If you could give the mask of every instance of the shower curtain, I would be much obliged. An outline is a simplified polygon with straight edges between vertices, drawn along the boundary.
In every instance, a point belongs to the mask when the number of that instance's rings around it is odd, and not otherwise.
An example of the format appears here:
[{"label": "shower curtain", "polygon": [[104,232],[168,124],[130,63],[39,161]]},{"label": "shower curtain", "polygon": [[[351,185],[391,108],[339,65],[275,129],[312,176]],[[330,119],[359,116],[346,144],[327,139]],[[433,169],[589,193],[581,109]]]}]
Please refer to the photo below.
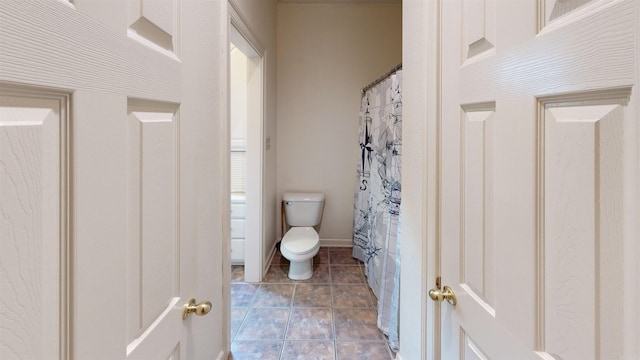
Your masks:
[{"label": "shower curtain", "polygon": [[400,253],[399,221],[401,196],[401,152],[402,96],[401,88],[402,78],[401,71],[397,71],[365,92],[362,97],[360,116],[360,155],[358,161],[354,216],[353,256],[364,262],[368,283],[378,299],[378,326],[389,338],[389,344],[395,352],[398,348],[398,309],[399,301]]}]

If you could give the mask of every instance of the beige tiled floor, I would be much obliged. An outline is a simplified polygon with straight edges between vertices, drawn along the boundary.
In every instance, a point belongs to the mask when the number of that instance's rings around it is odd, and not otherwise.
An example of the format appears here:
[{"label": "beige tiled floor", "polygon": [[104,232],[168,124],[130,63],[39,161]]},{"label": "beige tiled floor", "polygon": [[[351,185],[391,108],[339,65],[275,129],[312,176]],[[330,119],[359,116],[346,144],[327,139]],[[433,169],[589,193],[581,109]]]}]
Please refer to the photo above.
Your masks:
[{"label": "beige tiled floor", "polygon": [[346,359],[388,360],[393,358],[384,336],[376,326],[376,299],[370,290],[363,274],[363,264],[352,258],[350,248],[321,248],[314,260],[314,274],[311,279],[303,281],[290,280],[287,276],[289,262],[277,252],[263,282],[255,284],[243,282],[243,266],[233,266],[232,295],[232,353],[229,359],[237,360],[256,359],[264,360],[317,359],[341,360]]}]

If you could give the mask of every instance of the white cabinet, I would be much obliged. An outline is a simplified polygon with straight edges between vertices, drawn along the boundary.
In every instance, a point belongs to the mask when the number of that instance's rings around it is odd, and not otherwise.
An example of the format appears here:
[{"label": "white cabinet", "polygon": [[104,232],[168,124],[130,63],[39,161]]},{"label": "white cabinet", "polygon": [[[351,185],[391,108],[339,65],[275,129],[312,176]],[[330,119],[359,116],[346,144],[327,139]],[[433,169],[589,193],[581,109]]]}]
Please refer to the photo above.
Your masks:
[{"label": "white cabinet", "polygon": [[246,211],[245,198],[244,194],[232,194],[231,197],[231,261],[233,265],[244,264],[245,236],[245,215]]}]

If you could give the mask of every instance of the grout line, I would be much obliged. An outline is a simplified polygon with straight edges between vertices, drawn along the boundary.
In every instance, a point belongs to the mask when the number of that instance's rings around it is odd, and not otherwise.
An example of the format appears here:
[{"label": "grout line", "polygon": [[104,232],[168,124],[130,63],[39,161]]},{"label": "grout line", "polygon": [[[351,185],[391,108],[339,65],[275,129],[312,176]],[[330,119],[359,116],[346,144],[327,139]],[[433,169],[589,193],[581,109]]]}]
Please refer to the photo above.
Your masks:
[{"label": "grout line", "polygon": [[[337,336],[336,322],[334,310],[334,285],[331,276],[331,272],[330,275],[330,298],[332,329],[333,333],[334,355],[334,359],[338,359]],[[329,267],[329,273],[330,271],[330,265]]]},{"label": "grout line", "polygon": [[[354,264],[330,264],[330,251],[327,250],[327,262],[326,264],[329,277],[328,282],[317,283],[313,282],[299,282],[295,281],[281,282],[265,282],[253,283],[250,285],[257,285],[258,287],[246,311],[243,319],[236,333],[232,339],[232,344],[236,339],[237,335],[244,324],[250,311],[258,308],[254,307],[259,292],[257,291],[265,285],[293,285],[293,291],[290,298],[288,318],[286,322],[281,345],[279,359],[282,360],[284,356],[286,339],[293,315],[295,294],[298,290],[298,285],[301,284],[312,286],[330,286],[330,308],[333,337],[332,341],[334,346],[334,359],[338,360],[338,344],[335,313],[336,307],[334,306],[335,299],[334,286],[345,286],[364,285],[367,289],[369,307],[349,307],[355,309],[372,309],[377,312],[373,297],[365,277],[364,282],[354,283],[334,283],[331,270],[332,266],[358,266],[361,274],[365,276],[362,263]],[[381,343],[385,345],[387,354],[393,358],[385,336],[383,335],[381,340],[343,340],[340,342],[367,344]],[[323,342],[332,340],[308,339],[294,339],[289,342]],[[304,308],[323,308],[314,306]],[[262,339],[265,341],[275,341],[273,340]]]},{"label": "grout line", "polygon": [[293,286],[294,288],[291,297],[289,305],[289,314],[285,327],[283,335],[282,344],[279,359],[282,359],[283,355],[284,355],[285,345],[286,340],[292,316],[293,308],[293,300],[295,297],[295,293],[297,288],[297,284],[294,283]]},{"label": "grout line", "polygon": [[[233,342],[240,331],[240,330],[242,327],[247,316],[249,309],[250,308],[246,308],[246,309],[241,321],[240,320],[240,324],[234,334],[232,334],[231,339],[231,343],[233,343]],[[233,307],[232,310],[233,312]]]}]

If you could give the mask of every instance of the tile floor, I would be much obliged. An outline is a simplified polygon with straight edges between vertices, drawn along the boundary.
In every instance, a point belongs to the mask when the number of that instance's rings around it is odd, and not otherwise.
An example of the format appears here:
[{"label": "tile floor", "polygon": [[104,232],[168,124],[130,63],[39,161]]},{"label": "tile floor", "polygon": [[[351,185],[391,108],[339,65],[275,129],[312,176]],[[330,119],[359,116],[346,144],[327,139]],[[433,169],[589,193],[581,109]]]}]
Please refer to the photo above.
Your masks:
[{"label": "tile floor", "polygon": [[394,357],[387,344],[386,338],[377,327],[376,299],[370,290],[363,274],[363,263],[351,258],[351,248],[321,248],[314,260],[314,274],[311,279],[303,281],[290,280],[287,276],[289,262],[277,252],[262,283],[247,283],[243,281],[243,266],[234,266],[232,270],[232,339],[230,360],[258,359],[262,360],[319,359],[341,360],[346,359],[388,360]]}]

